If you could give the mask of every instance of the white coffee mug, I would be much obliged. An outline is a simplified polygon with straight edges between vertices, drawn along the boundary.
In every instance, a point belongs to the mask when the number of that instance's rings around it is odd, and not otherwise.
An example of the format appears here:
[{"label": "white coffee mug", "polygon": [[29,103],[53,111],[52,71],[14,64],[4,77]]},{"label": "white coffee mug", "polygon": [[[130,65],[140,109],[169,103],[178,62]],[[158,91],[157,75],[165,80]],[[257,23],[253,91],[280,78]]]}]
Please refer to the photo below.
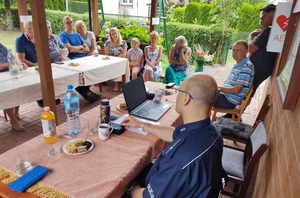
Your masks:
[{"label": "white coffee mug", "polygon": [[98,133],[99,139],[103,140],[107,140],[110,136],[113,130],[114,129],[111,129],[109,124],[103,123],[101,124],[99,124],[98,129]]}]

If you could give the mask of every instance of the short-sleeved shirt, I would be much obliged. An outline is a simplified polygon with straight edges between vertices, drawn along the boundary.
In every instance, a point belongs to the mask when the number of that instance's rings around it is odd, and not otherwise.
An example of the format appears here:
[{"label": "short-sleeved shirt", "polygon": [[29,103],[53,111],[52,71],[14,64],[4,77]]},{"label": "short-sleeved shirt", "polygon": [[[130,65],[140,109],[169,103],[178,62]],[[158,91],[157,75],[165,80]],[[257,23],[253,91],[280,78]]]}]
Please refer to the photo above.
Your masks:
[{"label": "short-sleeved shirt", "polygon": [[143,193],[143,198],[213,198],[217,198],[221,187],[221,179],[223,175],[222,161],[223,141],[220,134],[216,130],[214,126],[210,123],[210,119],[208,117],[207,119],[183,125],[176,128],[173,134],[173,140],[169,146],[162,152],[151,168],[146,178],[146,187]]},{"label": "short-sleeved shirt", "polygon": [[8,53],[8,49],[3,45],[0,43],[0,63],[8,63],[8,58],[7,57]]},{"label": "short-sleeved shirt", "polygon": [[92,46],[92,40],[96,40],[95,35],[93,32],[89,31],[87,31],[87,39],[84,39],[83,37],[84,42],[86,43],[89,48],[93,47]]},{"label": "short-sleeved shirt", "polygon": [[236,105],[239,105],[246,95],[249,90],[253,85],[254,71],[254,67],[252,63],[250,62],[248,58],[246,58],[239,64],[234,65],[231,71],[227,80],[225,81],[224,86],[227,87],[233,87],[237,85],[242,85],[242,88],[240,92],[236,94],[230,94],[224,93],[224,95],[229,102]]},{"label": "short-sleeved shirt", "polygon": [[277,57],[277,53],[271,52],[267,52],[267,49],[266,49],[271,29],[272,28],[268,27],[264,29],[263,30],[253,41],[254,45],[258,47],[258,50],[250,55],[249,58],[253,64],[255,69],[255,74],[254,83],[258,82],[260,83],[261,82],[271,75],[275,66],[275,62]]},{"label": "short-sleeved shirt", "polygon": [[[75,46],[79,46],[84,44],[85,43],[81,36],[77,33],[73,33],[69,34],[67,32],[63,32],[60,34],[60,38],[62,42],[62,43],[67,44],[69,43],[70,45]],[[68,57],[71,59],[72,59],[83,57],[87,55],[84,53],[69,53]]]},{"label": "short-sleeved shirt", "polygon": [[[127,55],[130,61],[136,61],[138,58],[139,57],[143,56],[143,51],[139,48],[136,50],[132,48],[128,51]],[[141,62],[141,67],[142,65],[142,60]]]},{"label": "short-sleeved shirt", "polygon": [[113,45],[111,41],[109,40],[105,42],[105,47],[108,51],[109,54],[107,55],[114,56],[119,56],[121,54],[122,50],[127,49],[127,45],[126,41],[122,40],[121,44],[122,45],[118,46]]},{"label": "short-sleeved shirt", "polygon": [[[7,59],[8,53],[8,51],[6,47],[0,43],[0,63],[8,63],[8,57]],[[0,72],[7,71],[8,67],[7,69],[1,70],[0,71]]]},{"label": "short-sleeved shirt", "polygon": [[60,62],[61,60],[61,55],[59,54],[59,50],[64,50],[62,49],[66,50],[66,48],[62,42],[61,41],[59,37],[55,35],[51,35],[49,41],[48,41],[50,53],[51,62]]},{"label": "short-sleeved shirt", "polygon": [[16,52],[19,53],[24,53],[25,55],[25,59],[33,63],[37,63],[37,58],[35,46],[28,38],[25,34],[23,34],[17,38],[16,41]]}]

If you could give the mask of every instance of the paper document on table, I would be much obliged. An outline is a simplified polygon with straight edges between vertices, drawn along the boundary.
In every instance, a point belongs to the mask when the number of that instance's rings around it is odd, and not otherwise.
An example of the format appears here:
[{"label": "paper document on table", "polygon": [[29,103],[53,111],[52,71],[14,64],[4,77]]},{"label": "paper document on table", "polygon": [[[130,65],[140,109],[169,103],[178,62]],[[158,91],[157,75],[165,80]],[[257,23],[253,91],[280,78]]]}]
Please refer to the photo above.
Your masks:
[{"label": "paper document on table", "polygon": [[[127,130],[138,133],[143,135],[147,135],[149,134],[140,128],[128,127],[126,127]],[[113,121],[114,123],[121,124],[125,119],[129,117],[129,114],[126,114],[122,116],[117,119],[118,120]],[[159,122],[155,122],[139,118],[136,117],[134,118],[142,122],[151,124],[155,125],[159,125]]]},{"label": "paper document on table", "polygon": [[126,127],[126,130],[138,133],[139,134],[146,135],[144,136],[148,135],[148,132],[146,132],[141,128]]}]

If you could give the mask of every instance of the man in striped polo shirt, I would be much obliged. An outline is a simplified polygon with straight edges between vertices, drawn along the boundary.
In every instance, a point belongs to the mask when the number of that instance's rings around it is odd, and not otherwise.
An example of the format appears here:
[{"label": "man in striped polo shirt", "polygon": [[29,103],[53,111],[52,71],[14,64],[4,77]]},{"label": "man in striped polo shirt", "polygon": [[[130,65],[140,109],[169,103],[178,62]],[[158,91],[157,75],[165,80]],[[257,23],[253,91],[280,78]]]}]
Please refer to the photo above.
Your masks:
[{"label": "man in striped polo shirt", "polygon": [[228,109],[232,109],[241,104],[241,102],[245,97],[248,91],[253,85],[254,71],[254,67],[247,57],[248,47],[247,41],[239,40],[234,43],[232,50],[232,55],[236,63],[233,67],[227,80],[224,82],[224,86],[218,88],[218,92],[216,103],[213,105],[218,108]]}]

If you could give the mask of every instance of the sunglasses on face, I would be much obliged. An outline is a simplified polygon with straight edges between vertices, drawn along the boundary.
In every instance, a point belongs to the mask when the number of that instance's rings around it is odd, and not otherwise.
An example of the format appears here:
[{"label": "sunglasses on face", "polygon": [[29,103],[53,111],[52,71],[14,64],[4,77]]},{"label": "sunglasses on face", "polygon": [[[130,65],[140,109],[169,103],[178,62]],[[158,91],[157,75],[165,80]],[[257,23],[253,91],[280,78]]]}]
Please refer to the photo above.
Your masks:
[{"label": "sunglasses on face", "polygon": [[74,22],[70,21],[66,21],[68,22],[65,22],[65,24],[72,24]]}]

